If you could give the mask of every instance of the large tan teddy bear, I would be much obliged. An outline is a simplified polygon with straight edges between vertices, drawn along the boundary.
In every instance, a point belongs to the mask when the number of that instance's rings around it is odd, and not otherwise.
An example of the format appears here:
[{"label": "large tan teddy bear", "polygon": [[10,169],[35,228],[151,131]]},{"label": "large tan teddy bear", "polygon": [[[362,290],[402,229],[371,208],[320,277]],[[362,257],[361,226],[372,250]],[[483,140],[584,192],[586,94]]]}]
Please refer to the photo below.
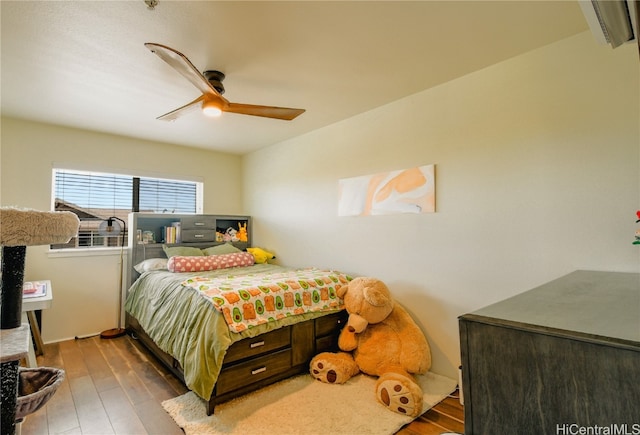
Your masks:
[{"label": "large tan teddy bear", "polygon": [[420,415],[424,394],[412,375],[426,373],[431,367],[430,347],[423,333],[404,309],[394,301],[386,285],[376,278],[357,277],[337,291],[338,296],[343,299],[349,318],[339,337],[338,346],[343,352],[334,353],[326,352],[315,355],[310,364],[310,372],[314,378],[327,383],[343,383],[360,372],[379,377],[375,387],[377,399],[391,410],[403,414],[414,417]]}]

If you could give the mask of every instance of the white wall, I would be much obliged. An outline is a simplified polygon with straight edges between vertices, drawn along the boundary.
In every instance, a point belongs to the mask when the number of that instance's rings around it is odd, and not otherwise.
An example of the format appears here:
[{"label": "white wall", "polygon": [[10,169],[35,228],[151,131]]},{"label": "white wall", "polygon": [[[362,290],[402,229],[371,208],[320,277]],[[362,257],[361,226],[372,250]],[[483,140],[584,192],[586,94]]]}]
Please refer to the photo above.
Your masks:
[{"label": "white wall", "polygon": [[[204,213],[237,214],[242,213],[241,158],[238,156],[105,134],[7,118],[2,118],[0,158],[1,168],[0,204],[4,206],[17,206],[46,211],[51,209],[51,184],[53,163],[63,163],[70,167],[99,171],[118,171],[140,175],[176,177],[183,176],[200,177],[204,183]],[[48,246],[27,247],[25,280],[51,279],[53,288],[54,299],[52,308],[43,311],[43,341],[49,342],[98,333],[116,326],[118,297],[119,251],[113,251],[108,255],[98,255],[85,252],[82,256],[55,256],[48,253]]]},{"label": "white wall", "polygon": [[[639,65],[637,47],[630,45],[615,50],[594,44],[591,34],[583,33],[328,127],[247,155],[244,159],[245,211],[254,217],[254,243],[275,252],[280,263],[289,265],[331,267],[356,275],[376,276],[386,282],[399,302],[406,306],[427,334],[434,357],[434,371],[455,377],[459,361],[458,316],[578,269],[640,271],[640,247],[634,245],[635,211],[640,208],[640,114]],[[337,217],[338,179],[416,166],[436,163],[437,210],[435,214],[353,217]]]}]

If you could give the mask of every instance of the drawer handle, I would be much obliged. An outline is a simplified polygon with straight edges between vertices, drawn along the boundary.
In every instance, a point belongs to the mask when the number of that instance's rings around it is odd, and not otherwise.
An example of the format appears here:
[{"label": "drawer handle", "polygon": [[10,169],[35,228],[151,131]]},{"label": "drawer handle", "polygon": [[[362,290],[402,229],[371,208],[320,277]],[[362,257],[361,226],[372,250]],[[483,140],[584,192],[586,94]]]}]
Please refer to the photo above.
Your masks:
[{"label": "drawer handle", "polygon": [[194,222],[194,226],[205,226],[205,223],[203,222]]},{"label": "drawer handle", "polygon": [[251,373],[253,375],[255,375],[266,371],[267,370],[266,366],[260,368],[252,370]]},{"label": "drawer handle", "polygon": [[255,342],[250,344],[250,348],[255,348],[260,347],[265,345],[265,342],[263,341],[258,341],[260,342]]},{"label": "drawer handle", "polygon": [[204,234],[195,234],[194,237],[196,238],[200,238],[204,237]]}]

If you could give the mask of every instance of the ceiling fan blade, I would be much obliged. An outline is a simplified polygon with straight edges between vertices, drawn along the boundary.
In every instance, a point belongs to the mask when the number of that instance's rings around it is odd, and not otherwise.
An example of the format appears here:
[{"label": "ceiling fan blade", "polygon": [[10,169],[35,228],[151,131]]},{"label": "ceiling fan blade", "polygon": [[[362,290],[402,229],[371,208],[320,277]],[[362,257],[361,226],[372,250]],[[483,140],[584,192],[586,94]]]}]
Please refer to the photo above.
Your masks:
[{"label": "ceiling fan blade", "polygon": [[170,121],[174,121],[179,117],[192,111],[202,108],[202,104],[205,98],[205,95],[201,95],[201,96],[187,104],[179,108],[158,117],[156,118],[159,120]]},{"label": "ceiling fan blade", "polygon": [[213,94],[222,98],[218,92],[200,72],[196,68],[187,57],[178,51],[164,45],[153,43],[145,43],[144,45],[152,52],[162,59],[195,86],[203,93]]},{"label": "ceiling fan blade", "polygon": [[292,120],[301,114],[305,112],[305,109],[284,108],[279,107],[232,103],[229,103],[223,110],[226,112],[270,118],[285,120]]},{"label": "ceiling fan blade", "polygon": [[196,108],[202,108],[203,104],[213,102],[221,111],[284,120],[292,120],[306,111],[303,109],[299,109],[245,104],[231,103],[223,97],[220,93],[206,77],[200,73],[184,54],[165,45],[154,43],[144,43],[147,48],[163,60],[200,90],[203,94],[195,100],[171,112],[164,114],[156,119],[171,121]]}]

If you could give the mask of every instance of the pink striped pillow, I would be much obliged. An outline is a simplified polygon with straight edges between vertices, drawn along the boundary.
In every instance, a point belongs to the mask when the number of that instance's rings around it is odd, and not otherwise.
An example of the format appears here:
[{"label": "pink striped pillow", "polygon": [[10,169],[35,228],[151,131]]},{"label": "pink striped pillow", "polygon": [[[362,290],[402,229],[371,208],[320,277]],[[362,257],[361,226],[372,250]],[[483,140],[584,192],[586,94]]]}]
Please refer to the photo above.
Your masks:
[{"label": "pink striped pillow", "polygon": [[174,256],[170,258],[167,264],[167,269],[171,272],[195,272],[212,270],[235,267],[249,266],[254,264],[255,260],[251,253],[243,251],[229,254],[205,256]]}]

